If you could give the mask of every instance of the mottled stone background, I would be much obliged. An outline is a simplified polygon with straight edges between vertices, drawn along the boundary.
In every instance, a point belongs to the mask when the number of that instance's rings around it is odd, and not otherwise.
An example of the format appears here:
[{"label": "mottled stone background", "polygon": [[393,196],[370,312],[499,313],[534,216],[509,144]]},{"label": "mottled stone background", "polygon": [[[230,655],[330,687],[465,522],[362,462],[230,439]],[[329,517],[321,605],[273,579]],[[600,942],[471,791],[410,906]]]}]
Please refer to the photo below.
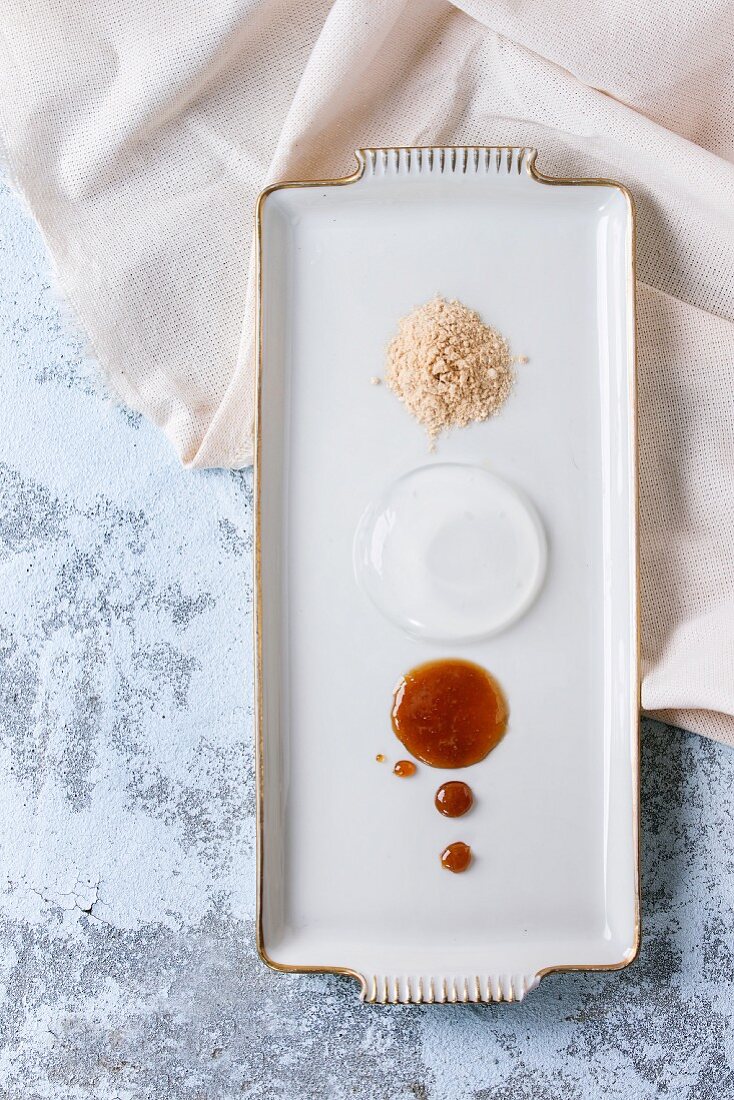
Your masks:
[{"label": "mottled stone background", "polygon": [[733,1097],[734,1073],[732,751],[652,722],[644,723],[644,942],[639,962],[622,974],[552,976],[520,1006],[385,1008],[359,1005],[356,985],[339,978],[279,976],[263,969],[253,950],[254,872],[251,607],[252,484],[250,473],[185,473],[158,432],[105,397],[73,326],[58,309],[41,240],[6,187],[0,194],[0,762],[2,773],[0,809],[0,1096],[14,1100],[217,1100],[221,1098],[568,1100],[572,1098]]}]

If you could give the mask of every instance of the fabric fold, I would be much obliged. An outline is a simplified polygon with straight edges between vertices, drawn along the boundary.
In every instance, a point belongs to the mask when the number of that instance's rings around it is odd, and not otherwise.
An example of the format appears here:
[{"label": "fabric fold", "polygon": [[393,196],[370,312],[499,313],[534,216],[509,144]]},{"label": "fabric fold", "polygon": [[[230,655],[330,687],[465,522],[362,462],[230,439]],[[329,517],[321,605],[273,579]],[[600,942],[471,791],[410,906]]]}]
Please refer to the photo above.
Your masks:
[{"label": "fabric fold", "polygon": [[115,393],[160,426],[188,466],[244,466],[252,460],[254,349],[253,211],[258,191],[276,179],[336,177],[353,171],[355,147],[427,144],[519,144],[538,147],[540,168],[549,175],[612,177],[630,187],[638,209],[639,335],[644,706],[734,745],[734,657],[732,653],[734,425],[731,365],[734,361],[734,21],[724,0],[668,5],[533,0],[521,6],[504,0],[216,0],[202,8],[183,0],[165,6],[36,2],[12,7],[0,29],[0,136],[9,173],[42,230],[60,282]]}]

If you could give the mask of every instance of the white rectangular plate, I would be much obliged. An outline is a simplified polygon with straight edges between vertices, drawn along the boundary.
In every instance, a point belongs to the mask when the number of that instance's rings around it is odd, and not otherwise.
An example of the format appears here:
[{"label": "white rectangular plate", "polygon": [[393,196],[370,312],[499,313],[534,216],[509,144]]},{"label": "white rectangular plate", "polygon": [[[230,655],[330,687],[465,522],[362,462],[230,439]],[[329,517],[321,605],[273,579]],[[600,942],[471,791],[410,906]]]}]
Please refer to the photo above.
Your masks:
[{"label": "white rectangular plate", "polygon": [[[259,846],[259,949],[265,961],[278,969],[344,972],[359,977],[367,1001],[518,1000],[552,969],[622,968],[636,956],[639,939],[638,832],[638,690],[633,211],[627,191],[610,181],[548,179],[536,171],[532,149],[363,150],[356,174],[348,180],[275,186],[259,203],[260,336],[257,503]],[[351,547],[361,514],[395,478],[432,461],[472,463],[507,478],[533,501],[544,525],[549,551],[546,581],[536,602],[517,624],[488,640],[452,647],[413,638],[380,616],[355,581]],[[513,355],[524,356],[511,397],[497,418],[443,436],[432,455],[424,432],[386,386],[372,386],[400,318],[438,293],[464,302],[508,339]],[[486,760],[460,774],[474,789],[477,805],[464,820],[447,821],[432,807],[435,789],[454,774],[423,766],[408,781],[392,776],[392,763],[405,754],[390,728],[391,693],[400,674],[426,660],[447,656],[472,659],[496,675],[510,703],[509,732]],[[467,873],[453,876],[441,867],[438,853],[455,838],[470,843],[478,858]]]}]

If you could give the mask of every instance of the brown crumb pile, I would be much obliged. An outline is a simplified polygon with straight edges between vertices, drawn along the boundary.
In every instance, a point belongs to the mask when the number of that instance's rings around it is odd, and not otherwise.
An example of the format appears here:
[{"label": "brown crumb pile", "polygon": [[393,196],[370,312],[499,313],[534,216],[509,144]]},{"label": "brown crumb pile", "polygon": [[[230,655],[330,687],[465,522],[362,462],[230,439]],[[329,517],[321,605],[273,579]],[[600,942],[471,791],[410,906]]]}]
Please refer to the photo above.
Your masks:
[{"label": "brown crumb pile", "polygon": [[398,333],[388,348],[385,382],[426,430],[432,443],[445,428],[462,427],[474,421],[482,421],[497,413],[509,395],[514,380],[513,363],[507,343],[499,333],[483,323],[478,314],[456,300],[448,301],[439,296],[415,309],[400,322]]}]

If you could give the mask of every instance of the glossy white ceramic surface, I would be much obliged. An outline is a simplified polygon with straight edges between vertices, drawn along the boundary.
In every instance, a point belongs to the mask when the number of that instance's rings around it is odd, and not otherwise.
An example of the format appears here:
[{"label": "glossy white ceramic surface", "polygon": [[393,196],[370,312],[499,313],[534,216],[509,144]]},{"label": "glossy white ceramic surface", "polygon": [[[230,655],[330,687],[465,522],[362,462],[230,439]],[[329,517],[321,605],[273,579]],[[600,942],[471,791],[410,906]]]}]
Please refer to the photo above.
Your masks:
[{"label": "glossy white ceramic surface", "polygon": [[[261,415],[257,480],[259,531],[261,950],[278,967],[349,969],[361,976],[367,1000],[520,998],[548,968],[622,965],[634,956],[638,939],[637,830],[637,674],[632,215],[627,195],[614,185],[558,185],[535,178],[528,154],[514,149],[366,152],[361,177],[343,184],[281,187],[261,202]],[[356,581],[353,563],[355,535],[367,509],[415,468],[450,463],[480,467],[518,489],[536,507],[547,541],[546,580],[517,622],[488,638],[440,643],[408,632],[379,612]],[[511,397],[497,418],[445,435],[430,456],[424,431],[385,386],[372,386],[400,317],[437,293],[462,300],[507,337],[513,355],[524,356]],[[393,761],[406,754],[389,726],[392,689],[401,674],[419,662],[455,655],[483,664],[501,682],[510,706],[509,732],[485,761],[458,774],[422,766],[409,781],[392,776]],[[435,789],[454,774],[471,783],[477,802],[466,819],[447,821],[432,807]],[[452,877],[438,863],[441,849],[457,838],[472,844],[476,860],[468,873]]]}]

